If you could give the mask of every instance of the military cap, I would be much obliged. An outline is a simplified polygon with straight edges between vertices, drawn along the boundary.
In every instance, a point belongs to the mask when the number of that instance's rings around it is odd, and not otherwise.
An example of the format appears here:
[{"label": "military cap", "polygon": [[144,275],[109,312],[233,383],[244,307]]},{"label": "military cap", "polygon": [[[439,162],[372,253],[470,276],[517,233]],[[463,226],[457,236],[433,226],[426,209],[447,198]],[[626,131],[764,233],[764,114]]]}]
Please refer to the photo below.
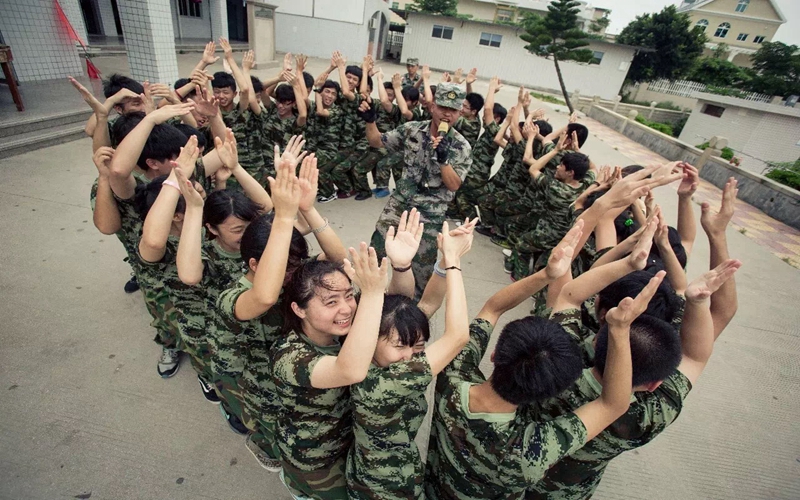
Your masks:
[{"label": "military cap", "polygon": [[419,65],[419,59],[417,58],[408,58],[406,64],[408,66],[412,66]]},{"label": "military cap", "polygon": [[466,92],[457,85],[450,83],[442,83],[437,86],[434,102],[439,106],[457,109],[461,109],[464,100],[466,96]]}]

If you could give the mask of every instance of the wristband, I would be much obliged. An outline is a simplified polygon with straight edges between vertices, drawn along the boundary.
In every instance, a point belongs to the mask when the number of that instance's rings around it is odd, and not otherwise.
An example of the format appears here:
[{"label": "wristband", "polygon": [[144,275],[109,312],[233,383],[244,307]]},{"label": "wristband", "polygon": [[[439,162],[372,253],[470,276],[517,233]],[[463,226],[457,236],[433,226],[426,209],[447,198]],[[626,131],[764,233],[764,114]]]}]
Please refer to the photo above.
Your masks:
[{"label": "wristband", "polygon": [[446,271],[439,266],[440,262],[441,261],[437,260],[434,265],[434,273],[439,276],[443,278],[447,277],[446,276]]},{"label": "wristband", "polygon": [[412,268],[412,264],[410,264],[407,266],[402,268],[398,268],[394,266],[392,266],[393,271],[400,273],[406,272],[410,270]]},{"label": "wristband", "polygon": [[329,227],[329,222],[327,218],[323,218],[325,222],[321,227],[310,230],[313,234],[317,234],[323,231],[327,228]]},{"label": "wristband", "polygon": [[447,268],[445,268],[445,271],[452,270],[456,270],[460,272],[462,270],[459,267],[455,266],[451,266]]},{"label": "wristband", "polygon": [[165,185],[170,186],[176,189],[181,193],[181,189],[179,185],[176,181],[174,181],[167,179],[162,182],[162,186]]}]

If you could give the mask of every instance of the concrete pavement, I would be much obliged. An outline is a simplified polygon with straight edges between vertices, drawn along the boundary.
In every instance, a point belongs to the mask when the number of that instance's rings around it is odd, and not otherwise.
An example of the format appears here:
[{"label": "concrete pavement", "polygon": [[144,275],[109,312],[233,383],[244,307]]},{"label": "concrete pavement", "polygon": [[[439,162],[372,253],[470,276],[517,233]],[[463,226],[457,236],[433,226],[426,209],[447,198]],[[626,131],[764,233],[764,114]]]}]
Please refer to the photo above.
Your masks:
[{"label": "concrete pavement", "polygon": [[[244,438],[230,432],[215,406],[203,400],[191,367],[186,362],[174,379],[161,380],[154,371],[158,351],[140,295],[125,295],[121,289],[130,271],[116,237],[102,235],[94,228],[88,201],[90,186],[95,176],[89,139],[0,160],[0,286],[4,299],[0,304],[0,388],[4,393],[0,423],[0,499],[216,499],[289,498],[276,475],[262,470],[244,447]],[[745,262],[737,277],[740,311],[716,345],[715,354],[676,424],[650,445],[619,457],[611,465],[596,497],[606,499],[651,499],[694,498],[713,499],[800,498],[800,369],[800,312],[796,305],[800,273],[736,230],[728,231],[732,256]],[[471,316],[498,290],[510,282],[502,270],[500,249],[479,234],[463,265]],[[385,200],[357,202],[351,199],[320,206],[347,246],[369,238]],[[590,139],[584,149],[598,164],[631,164],[611,144]],[[687,269],[691,278],[708,268],[708,244],[701,230]],[[656,194],[671,221],[676,220],[675,188],[663,187]],[[525,315],[531,304],[525,303],[504,317],[500,324]],[[508,87],[498,95],[500,103],[511,106],[517,90]],[[552,113],[553,126],[564,125],[566,116]],[[440,336],[444,319],[434,318],[433,331]],[[313,61],[312,73],[324,66],[324,61]],[[478,92],[485,92],[485,82],[478,82]]]}]

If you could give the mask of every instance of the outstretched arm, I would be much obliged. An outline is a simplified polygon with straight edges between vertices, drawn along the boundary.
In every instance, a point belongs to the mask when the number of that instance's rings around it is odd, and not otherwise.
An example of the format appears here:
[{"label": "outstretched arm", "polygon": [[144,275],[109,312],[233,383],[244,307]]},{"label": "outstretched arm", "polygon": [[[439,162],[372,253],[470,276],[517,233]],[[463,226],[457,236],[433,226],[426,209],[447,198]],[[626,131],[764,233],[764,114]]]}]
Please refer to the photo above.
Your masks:
[{"label": "outstretched arm", "polygon": [[390,284],[387,293],[391,295],[403,295],[413,299],[415,294],[415,279],[411,267],[413,259],[416,255],[424,229],[424,224],[420,223],[420,215],[416,208],[412,208],[411,212],[404,211],[401,215],[397,230],[393,226],[388,229],[385,241],[385,249],[393,270]]},{"label": "outstretched arm", "polygon": [[182,195],[186,201],[186,207],[176,259],[179,279],[187,285],[196,285],[200,283],[203,276],[204,266],[202,260],[202,240],[203,210],[204,202],[202,197],[196,190],[181,169],[175,169],[176,179]]},{"label": "outstretched arm", "polygon": [[500,81],[496,75],[490,81],[486,97],[484,102],[483,113],[483,122],[484,126],[488,126],[495,121],[494,113],[495,95],[500,89]]},{"label": "outstretched arm", "polygon": [[355,92],[352,91],[349,86],[346,75],[346,59],[339,51],[335,51],[333,57],[335,63],[338,69],[341,91],[343,96],[349,101],[353,101],[356,99]]},{"label": "outstretched arm", "polygon": [[699,185],[699,172],[695,167],[687,163],[683,163],[679,165],[683,170],[684,177],[681,182],[678,188],[678,218],[677,229],[687,256],[687,262],[693,248],[697,231],[692,200],[692,196]]},{"label": "outstretched arm", "polygon": [[121,229],[121,216],[109,182],[110,175],[108,165],[114,153],[113,149],[107,146],[99,148],[94,154],[93,159],[94,163],[98,170],[98,183],[93,211],[93,221],[98,230],[103,234],[109,235],[114,234]]}]

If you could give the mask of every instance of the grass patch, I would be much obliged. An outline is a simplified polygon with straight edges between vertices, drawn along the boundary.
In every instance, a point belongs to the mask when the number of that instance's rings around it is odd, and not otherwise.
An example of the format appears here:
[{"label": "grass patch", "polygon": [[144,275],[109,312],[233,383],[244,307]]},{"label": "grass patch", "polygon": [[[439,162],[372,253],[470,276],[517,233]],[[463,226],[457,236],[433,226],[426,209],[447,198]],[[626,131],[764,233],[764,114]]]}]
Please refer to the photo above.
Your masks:
[{"label": "grass patch", "polygon": [[[732,160],[735,154],[734,150],[729,147],[725,147],[722,151],[720,156],[724,159],[729,161]],[[705,142],[696,146],[699,149],[704,150],[709,147],[709,142]]]},{"label": "grass patch", "polygon": [[773,180],[793,189],[800,191],[800,160],[793,163],[791,162],[769,162],[769,171],[764,175],[769,179]]},{"label": "grass patch", "polygon": [[559,99],[550,95],[534,92],[530,92],[531,96],[541,101],[549,103],[561,105],[566,106],[566,102],[561,99]]},{"label": "grass patch", "polygon": [[665,134],[675,137],[675,132],[672,125],[658,122],[651,121],[641,115],[637,115],[635,119],[637,122]]}]

